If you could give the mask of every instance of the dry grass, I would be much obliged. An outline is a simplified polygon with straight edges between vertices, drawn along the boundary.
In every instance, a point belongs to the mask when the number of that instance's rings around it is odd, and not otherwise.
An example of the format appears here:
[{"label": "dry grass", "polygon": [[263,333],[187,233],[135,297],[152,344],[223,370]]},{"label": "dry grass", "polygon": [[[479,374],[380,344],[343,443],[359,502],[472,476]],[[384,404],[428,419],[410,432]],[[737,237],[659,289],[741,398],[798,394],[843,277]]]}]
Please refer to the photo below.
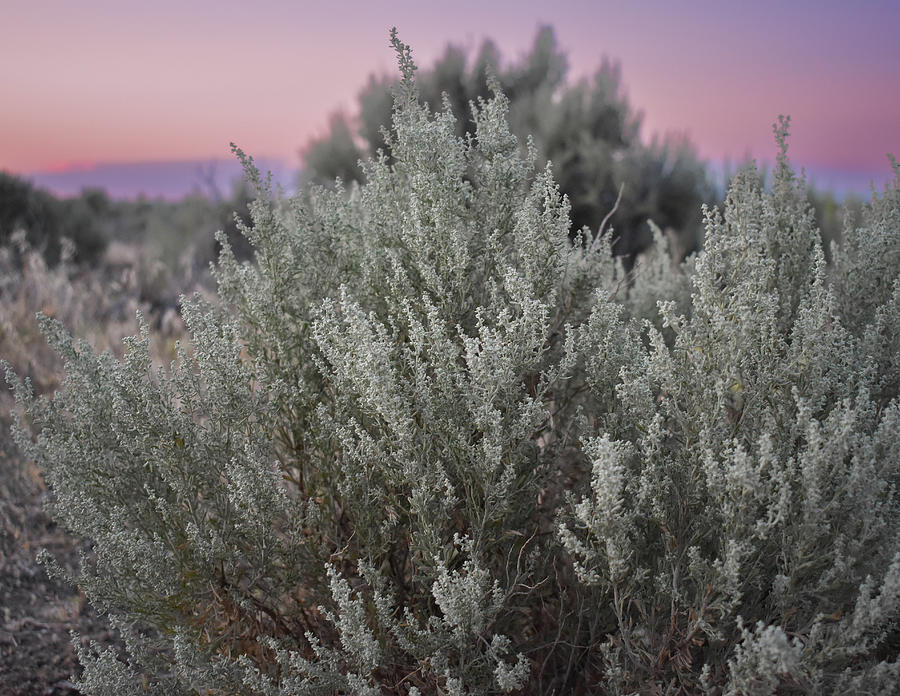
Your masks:
[{"label": "dry grass", "polygon": [[[36,393],[51,395],[63,377],[63,364],[41,334],[36,316],[39,312],[62,321],[72,335],[87,341],[96,350],[122,354],[121,338],[138,333],[137,311],[152,325],[151,350],[155,362],[166,365],[173,359],[175,342],[183,337],[184,327],[172,297],[197,290],[211,297],[201,283],[175,280],[170,269],[145,248],[134,244],[113,243],[102,263],[93,268],[76,267],[69,258],[49,269],[40,253],[28,246],[20,234],[9,247],[0,248],[0,355],[19,375],[29,377]],[[75,571],[78,549],[88,550],[52,522],[42,510],[42,502],[49,494],[38,467],[23,458],[11,440],[9,426],[15,415],[15,401],[4,379],[0,378],[0,591],[0,692],[14,694],[44,693],[59,696],[75,694],[68,677],[79,668],[68,632],[75,629],[86,642],[89,638],[107,644],[117,639],[104,618],[96,615],[77,589],[49,578],[34,559],[38,549],[48,547],[63,566]]]}]

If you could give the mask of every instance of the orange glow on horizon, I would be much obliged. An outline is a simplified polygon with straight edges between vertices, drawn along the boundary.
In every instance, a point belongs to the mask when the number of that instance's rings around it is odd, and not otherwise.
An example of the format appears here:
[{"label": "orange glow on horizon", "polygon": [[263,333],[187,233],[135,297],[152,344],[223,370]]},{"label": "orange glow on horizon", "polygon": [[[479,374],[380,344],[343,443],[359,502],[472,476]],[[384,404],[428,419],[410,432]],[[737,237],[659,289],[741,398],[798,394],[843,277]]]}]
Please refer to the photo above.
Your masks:
[{"label": "orange glow on horizon", "polygon": [[51,161],[39,170],[50,173],[57,173],[79,171],[90,171],[96,168],[96,162],[78,161]]}]

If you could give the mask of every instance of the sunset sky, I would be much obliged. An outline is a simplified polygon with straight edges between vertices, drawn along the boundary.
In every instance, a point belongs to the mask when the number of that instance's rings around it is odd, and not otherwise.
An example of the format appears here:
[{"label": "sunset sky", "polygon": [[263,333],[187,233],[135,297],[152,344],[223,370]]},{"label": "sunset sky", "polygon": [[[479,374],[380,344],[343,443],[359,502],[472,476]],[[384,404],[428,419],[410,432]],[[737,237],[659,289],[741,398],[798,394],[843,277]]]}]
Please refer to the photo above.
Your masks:
[{"label": "sunset sky", "polygon": [[[429,67],[450,41],[474,51],[487,37],[494,40],[506,60],[518,58],[529,49],[539,24],[551,24],[570,64],[570,80],[593,73],[605,55],[619,61],[630,104],[644,112],[643,138],[668,132],[687,133],[702,157],[715,161],[771,160],[774,153],[771,125],[781,112],[792,115],[791,159],[823,184],[865,191],[871,178],[879,189],[892,173],[885,153],[900,153],[900,2],[760,1],[749,3],[556,0],[552,2],[466,0],[437,4],[421,0],[317,2],[202,0],[82,0],[0,0],[3,28],[0,61],[0,169],[36,178],[52,171],[86,179],[93,168],[140,163],[195,162],[230,158],[228,141],[235,141],[248,153],[293,168],[300,166],[298,151],[311,137],[324,133],[329,115],[338,109],[354,114],[357,94],[370,73],[395,73],[394,57],[388,43],[388,30],[395,24],[420,66]],[[144,193],[155,195],[150,178]]]}]

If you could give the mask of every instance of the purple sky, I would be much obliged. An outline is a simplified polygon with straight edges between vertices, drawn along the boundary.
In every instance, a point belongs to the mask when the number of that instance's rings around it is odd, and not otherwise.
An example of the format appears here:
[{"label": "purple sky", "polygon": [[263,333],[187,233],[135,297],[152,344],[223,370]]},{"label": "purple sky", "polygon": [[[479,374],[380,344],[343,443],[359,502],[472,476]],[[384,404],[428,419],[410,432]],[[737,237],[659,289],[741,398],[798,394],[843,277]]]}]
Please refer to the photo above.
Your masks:
[{"label": "purple sky", "polygon": [[325,131],[330,113],[340,109],[354,113],[357,94],[370,73],[396,72],[387,32],[395,24],[421,66],[431,65],[449,41],[473,50],[492,37],[506,59],[518,58],[530,47],[539,24],[551,23],[570,62],[570,80],[592,73],[605,55],[619,61],[630,102],[645,113],[643,138],[667,132],[687,133],[703,157],[716,161],[771,160],[775,150],[770,126],[781,112],[792,115],[791,158],[822,184],[864,192],[870,179],[880,188],[891,175],[886,152],[900,153],[900,2],[760,1],[751,3],[558,0],[554,2],[459,0],[453,3],[397,2],[233,2],[229,0],[83,1],[3,0],[4,41],[0,43],[0,167],[59,189],[107,181],[123,188],[158,196],[162,182],[129,166],[135,163],[160,163],[195,172],[199,163],[230,159],[228,142],[234,140],[248,153],[290,169],[299,166],[298,150],[312,137]]}]

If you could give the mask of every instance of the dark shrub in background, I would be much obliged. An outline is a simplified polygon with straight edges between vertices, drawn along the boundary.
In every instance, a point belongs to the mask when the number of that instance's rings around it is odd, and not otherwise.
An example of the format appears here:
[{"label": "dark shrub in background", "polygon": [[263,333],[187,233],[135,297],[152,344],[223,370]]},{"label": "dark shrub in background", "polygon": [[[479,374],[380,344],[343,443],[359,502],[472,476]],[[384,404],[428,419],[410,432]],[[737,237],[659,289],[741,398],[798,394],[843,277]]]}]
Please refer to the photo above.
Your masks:
[{"label": "dark shrub in background", "polygon": [[0,245],[6,245],[17,230],[24,230],[29,245],[42,251],[46,261],[52,266],[59,262],[63,249],[61,239],[66,238],[72,242],[73,262],[90,262],[99,258],[105,249],[107,240],[99,220],[109,210],[109,200],[102,191],[86,190],[80,197],[60,200],[49,193],[35,187],[27,181],[5,172],[0,172]]},{"label": "dark shrub in background", "polygon": [[[435,112],[447,106],[454,114],[468,114],[470,102],[489,98],[488,75],[494,75],[509,101],[509,126],[523,147],[531,135],[540,161],[552,160],[555,179],[571,203],[572,234],[586,226],[596,231],[604,217],[613,209],[621,186],[622,198],[610,222],[615,229],[613,252],[631,262],[634,255],[647,248],[652,240],[647,220],[677,233],[678,252],[684,255],[696,249],[701,237],[700,205],[715,198],[705,167],[686,138],[667,137],[644,144],[638,138],[642,116],[631,108],[621,86],[619,66],[605,60],[591,78],[572,84],[567,81],[567,58],[559,49],[551,27],[540,28],[530,52],[520,62],[504,65],[494,43],[487,41],[471,63],[462,49],[451,45],[431,70],[421,72],[419,79],[422,100]],[[329,135],[309,143],[303,150],[305,180],[330,185],[338,176],[345,182],[364,179],[358,161],[374,155],[380,149],[390,156],[390,147],[383,136],[390,126],[393,91],[397,89],[398,79],[371,76],[359,96],[359,115],[353,122],[340,113],[332,117]],[[474,135],[475,125],[470,118],[459,118],[454,129],[459,137]]]}]

